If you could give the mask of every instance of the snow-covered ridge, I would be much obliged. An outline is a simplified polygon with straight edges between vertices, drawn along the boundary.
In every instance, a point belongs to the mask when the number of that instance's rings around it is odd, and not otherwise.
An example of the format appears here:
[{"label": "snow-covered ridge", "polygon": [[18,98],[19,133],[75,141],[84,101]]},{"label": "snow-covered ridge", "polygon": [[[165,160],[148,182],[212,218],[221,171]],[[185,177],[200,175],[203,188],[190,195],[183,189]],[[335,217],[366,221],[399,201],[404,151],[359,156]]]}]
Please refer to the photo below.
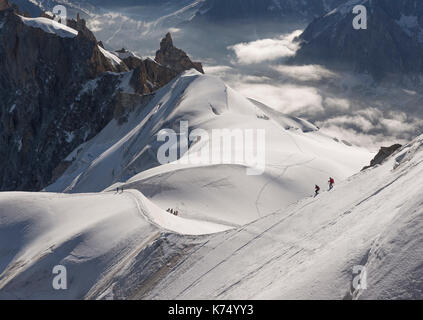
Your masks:
[{"label": "snow-covered ridge", "polygon": [[140,59],[142,59],[142,58],[138,56],[134,53],[128,50],[121,49],[123,50],[114,51],[113,54],[118,56],[119,59],[123,60],[128,58],[133,57]]},{"label": "snow-covered ridge", "polygon": [[[283,115],[258,102],[249,100],[229,87],[218,78],[201,74],[195,71],[188,71],[160,90],[148,101],[129,114],[127,122],[122,124],[114,120],[98,135],[72,153],[73,162],[65,174],[45,190],[55,192],[97,192],[105,189],[111,191],[119,185],[140,191],[163,210],[170,208],[179,209],[182,217],[201,220],[231,226],[240,226],[282,209],[307,195],[313,194],[314,184],[324,185],[331,174],[338,180],[343,180],[369,163],[373,155],[366,150],[352,146],[348,146],[320,133],[315,126],[304,120]],[[187,153],[183,154],[178,162],[162,165],[157,160],[158,149],[163,144],[157,141],[157,135],[163,129],[174,129],[179,133],[180,121],[187,121],[191,130],[202,129],[209,133],[217,129],[240,130],[265,130],[266,153],[262,155],[265,160],[263,174],[255,177],[247,176],[246,172],[252,165],[243,161],[195,163],[192,159],[210,147],[207,141],[191,144]]]},{"label": "snow-covered ridge", "polygon": [[31,27],[36,28],[42,29],[43,31],[48,33],[57,35],[63,38],[73,38],[78,35],[78,31],[65,25],[54,20],[42,17],[36,18],[29,18],[23,17],[18,15],[23,22],[25,24]]},{"label": "snow-covered ridge", "polygon": [[325,17],[336,14],[339,14],[343,16],[347,14],[353,13],[352,12],[353,8],[357,5],[364,5],[369,1],[367,0],[350,0],[345,3],[334,9],[325,15]]},{"label": "snow-covered ridge", "polygon": [[122,61],[116,54],[109,51],[105,49],[98,45],[98,47],[102,54],[111,62],[113,66],[117,67],[118,66],[122,63]]}]

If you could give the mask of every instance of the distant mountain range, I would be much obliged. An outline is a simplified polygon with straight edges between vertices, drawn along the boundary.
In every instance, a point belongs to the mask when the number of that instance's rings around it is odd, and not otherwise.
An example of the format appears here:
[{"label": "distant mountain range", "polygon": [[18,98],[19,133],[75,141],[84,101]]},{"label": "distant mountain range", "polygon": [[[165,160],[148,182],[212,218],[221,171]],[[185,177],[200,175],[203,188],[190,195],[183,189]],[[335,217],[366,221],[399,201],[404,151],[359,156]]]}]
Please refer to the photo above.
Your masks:
[{"label": "distant mountain range", "polygon": [[96,13],[103,8],[113,8],[117,10],[125,8],[138,7],[136,8],[149,7],[160,7],[163,14],[170,14],[163,8],[177,8],[181,9],[188,6],[194,6],[196,9],[193,16],[186,20],[209,22],[237,22],[242,21],[249,22],[291,20],[300,19],[304,21],[309,21],[328,12],[347,0],[304,0],[300,1],[296,0],[175,0],[170,3],[168,0],[125,0],[121,1],[109,0],[74,0],[70,1],[56,0],[39,0],[35,1],[23,0],[11,0],[11,2],[19,5],[23,12],[27,11],[33,16],[38,16],[42,10],[45,11],[50,10],[56,5],[60,4],[64,5],[69,9],[71,14],[78,12],[83,13]]},{"label": "distant mountain range", "polygon": [[[379,80],[406,75],[413,77],[423,72],[423,2],[418,0],[361,0],[357,1],[351,1],[322,16],[311,23],[300,37],[301,47],[294,59],[294,63],[307,64],[313,63],[322,64],[336,69],[351,70],[372,75],[375,79]],[[362,4],[368,9],[368,30],[355,30],[351,24],[355,16],[352,11],[353,7],[358,4]]]},{"label": "distant mountain range", "polygon": [[228,22],[241,20],[249,21],[253,20],[257,21],[270,19],[272,20],[289,19],[302,19],[309,20],[322,15],[326,13],[345,1],[346,0],[303,0],[301,1],[293,0],[206,0],[200,9],[195,18],[214,22],[220,22],[224,21]]}]

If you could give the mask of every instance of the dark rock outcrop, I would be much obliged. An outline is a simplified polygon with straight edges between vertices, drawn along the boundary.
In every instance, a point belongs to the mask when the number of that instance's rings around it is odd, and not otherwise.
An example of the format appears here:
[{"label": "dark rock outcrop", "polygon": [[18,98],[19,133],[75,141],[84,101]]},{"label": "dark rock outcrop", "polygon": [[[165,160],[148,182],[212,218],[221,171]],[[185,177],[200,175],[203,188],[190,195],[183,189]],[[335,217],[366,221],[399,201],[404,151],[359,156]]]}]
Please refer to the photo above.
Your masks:
[{"label": "dark rock outcrop", "polygon": [[123,48],[122,50],[115,51],[129,69],[132,70],[132,75],[130,82],[131,87],[139,94],[150,94],[168,83],[180,73],[191,68],[191,65],[184,66],[179,64],[173,65],[174,69],[168,66],[164,66],[149,58],[145,59],[140,58]]},{"label": "dark rock outcrop", "polygon": [[[114,118],[125,122],[125,113],[144,100],[143,94],[150,94],[169,82],[188,66],[185,60],[179,64],[170,57],[171,66],[163,66],[150,59],[143,60],[137,57],[125,59],[120,63],[113,61],[103,52],[94,36],[82,19],[68,21],[68,25],[79,32],[76,37],[62,37],[25,24],[18,14],[16,7],[10,7],[6,0],[0,0],[2,8],[0,12],[0,160],[0,191],[39,191],[56,180],[66,169],[70,163],[65,159],[73,150],[96,135]],[[133,90],[122,89],[122,80],[129,77]]]},{"label": "dark rock outcrop", "polygon": [[42,11],[40,7],[40,2],[33,2],[29,0],[9,0],[9,4],[10,2],[11,4],[19,7],[20,11],[25,13],[32,17],[37,17],[41,15]]},{"label": "dark rock outcrop", "polygon": [[402,145],[398,144],[396,144],[389,147],[381,147],[380,151],[378,153],[372,161],[371,160],[370,166],[367,166],[362,169],[365,170],[376,166],[381,164],[389,157],[402,147]]},{"label": "dark rock outcrop", "polygon": [[93,33],[87,28],[85,20],[80,18],[80,17],[79,13],[76,20],[68,20],[67,23],[68,26],[76,30],[82,35],[86,38],[92,41],[96,41],[96,39]]},{"label": "dark rock outcrop", "polygon": [[165,38],[161,41],[160,45],[160,49],[156,53],[155,61],[161,65],[177,71],[179,73],[193,68],[200,72],[204,74],[204,71],[201,63],[197,62],[192,62],[191,60],[185,52],[177,48],[173,45],[173,41],[170,33],[168,33]]},{"label": "dark rock outcrop", "polygon": [[133,70],[133,75],[130,81],[131,86],[133,87],[136,93],[143,94],[147,94],[151,93],[155,91],[159,88],[167,84],[181,72],[168,68],[158,64],[154,61],[150,59],[145,59],[147,60],[141,61],[140,65]]}]

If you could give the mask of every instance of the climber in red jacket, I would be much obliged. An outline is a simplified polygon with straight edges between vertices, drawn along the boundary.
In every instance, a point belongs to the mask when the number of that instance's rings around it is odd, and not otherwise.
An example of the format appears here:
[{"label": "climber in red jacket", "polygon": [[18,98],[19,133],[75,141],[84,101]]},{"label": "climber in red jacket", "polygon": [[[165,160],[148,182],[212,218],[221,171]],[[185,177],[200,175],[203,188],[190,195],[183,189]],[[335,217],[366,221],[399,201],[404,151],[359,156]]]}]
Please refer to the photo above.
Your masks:
[{"label": "climber in red jacket", "polygon": [[330,177],[328,182],[329,184],[329,191],[333,189],[335,182],[334,178]]}]

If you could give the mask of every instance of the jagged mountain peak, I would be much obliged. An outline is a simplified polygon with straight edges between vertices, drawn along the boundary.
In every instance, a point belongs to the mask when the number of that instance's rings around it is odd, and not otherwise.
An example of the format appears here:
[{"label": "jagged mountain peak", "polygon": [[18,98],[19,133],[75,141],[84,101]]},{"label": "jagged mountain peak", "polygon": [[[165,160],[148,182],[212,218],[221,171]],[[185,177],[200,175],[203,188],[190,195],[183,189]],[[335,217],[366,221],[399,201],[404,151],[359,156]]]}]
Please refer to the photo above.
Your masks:
[{"label": "jagged mountain peak", "polygon": [[160,49],[165,50],[171,48],[169,47],[173,47],[173,40],[170,32],[168,32],[165,37],[161,40],[160,45]]},{"label": "jagged mountain peak", "polygon": [[16,8],[4,6],[7,2],[3,0],[4,10],[0,11],[0,70],[0,140],[2,144],[0,159],[10,165],[0,168],[0,190],[23,190],[30,191],[39,190],[51,183],[66,170],[68,164],[63,161],[72,150],[94,136],[115,117],[125,121],[125,111],[132,108],[142,100],[144,94],[151,94],[166,84],[183,71],[200,65],[192,63],[184,52],[171,46],[164,54],[166,65],[162,65],[150,59],[143,59],[132,54],[122,54],[106,50],[87,27],[84,19],[68,20],[67,26],[54,21],[47,15],[37,18],[29,18],[21,16]]},{"label": "jagged mountain peak", "polygon": [[194,68],[201,73],[205,73],[204,72],[201,62],[193,62],[183,50],[179,49],[174,46],[172,37],[171,33],[167,33],[160,43],[160,49],[156,53],[155,60],[160,64],[168,67],[175,70],[179,73],[189,69]]}]

